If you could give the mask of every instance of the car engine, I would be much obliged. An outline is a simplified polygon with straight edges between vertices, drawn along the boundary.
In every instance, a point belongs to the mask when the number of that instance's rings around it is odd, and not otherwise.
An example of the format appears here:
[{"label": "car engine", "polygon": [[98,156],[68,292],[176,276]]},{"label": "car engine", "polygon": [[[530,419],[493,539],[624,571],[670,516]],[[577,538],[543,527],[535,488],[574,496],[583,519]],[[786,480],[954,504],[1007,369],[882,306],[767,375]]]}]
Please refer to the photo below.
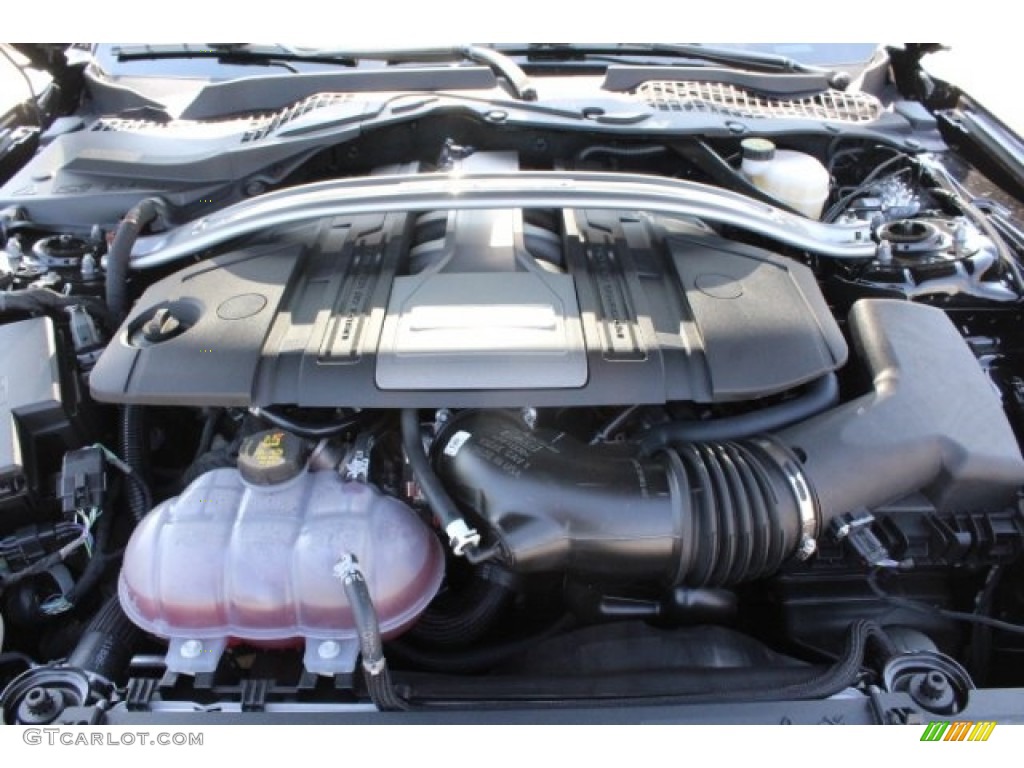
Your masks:
[{"label": "car engine", "polygon": [[0,190],[0,689],[6,723],[98,722],[117,713],[345,710],[371,701],[378,711],[626,703],[898,698],[906,712],[953,717],[984,691],[1022,686],[1024,542],[1024,347],[1020,335],[1024,238],[1010,206],[969,191],[981,174],[947,146],[935,117],[903,99],[864,122],[798,130],[755,115],[741,132],[627,132],[629,110],[655,109],[648,80],[634,91],[601,96],[613,134],[516,120],[485,102],[419,104],[407,96],[321,92],[273,111],[151,120],[104,109],[51,129]]}]

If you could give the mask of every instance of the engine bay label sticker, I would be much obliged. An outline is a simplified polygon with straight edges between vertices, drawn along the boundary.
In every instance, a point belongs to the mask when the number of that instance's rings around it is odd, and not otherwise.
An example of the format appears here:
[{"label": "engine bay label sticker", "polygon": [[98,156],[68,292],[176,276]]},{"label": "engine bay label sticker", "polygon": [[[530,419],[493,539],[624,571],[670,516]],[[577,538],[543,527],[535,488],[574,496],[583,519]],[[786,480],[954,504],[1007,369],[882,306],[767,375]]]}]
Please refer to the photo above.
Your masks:
[{"label": "engine bay label sticker", "polygon": [[451,457],[455,457],[463,446],[471,437],[471,433],[463,431],[458,431],[448,442],[444,449],[443,453],[447,456]]}]

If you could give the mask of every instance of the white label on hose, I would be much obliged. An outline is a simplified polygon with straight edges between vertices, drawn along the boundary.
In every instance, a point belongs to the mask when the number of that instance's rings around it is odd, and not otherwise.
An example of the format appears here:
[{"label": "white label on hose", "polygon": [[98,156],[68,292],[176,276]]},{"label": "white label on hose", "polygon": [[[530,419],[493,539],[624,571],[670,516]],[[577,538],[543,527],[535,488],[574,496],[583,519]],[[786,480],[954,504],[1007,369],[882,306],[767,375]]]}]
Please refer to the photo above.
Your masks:
[{"label": "white label on hose", "polygon": [[445,447],[443,452],[446,456],[455,457],[464,444],[470,439],[471,435],[472,434],[464,431],[459,431],[450,439]]}]

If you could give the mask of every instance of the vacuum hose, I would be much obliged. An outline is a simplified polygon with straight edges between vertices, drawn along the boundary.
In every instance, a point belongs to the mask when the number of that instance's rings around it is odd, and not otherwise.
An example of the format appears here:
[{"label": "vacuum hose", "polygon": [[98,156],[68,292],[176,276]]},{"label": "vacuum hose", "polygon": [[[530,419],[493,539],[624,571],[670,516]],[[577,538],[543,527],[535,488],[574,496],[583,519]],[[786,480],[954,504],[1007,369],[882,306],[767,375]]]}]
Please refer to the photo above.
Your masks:
[{"label": "vacuum hose", "polygon": [[448,537],[453,553],[458,556],[466,555],[472,562],[480,541],[480,535],[467,525],[458,509],[448,496],[443,485],[434,472],[422,442],[418,412],[414,409],[404,409],[401,413],[401,433],[404,452],[414,476],[433,513],[437,516]]},{"label": "vacuum hose", "polygon": [[808,385],[803,393],[789,400],[742,414],[701,421],[675,421],[653,427],[641,442],[645,453],[650,453],[673,443],[716,440],[735,440],[777,430],[804,420],[835,406],[839,400],[839,389],[836,374],[829,373]]},{"label": "vacuum hose", "polygon": [[123,320],[127,310],[127,278],[131,260],[131,251],[141,231],[156,218],[163,204],[159,199],[148,198],[141,201],[128,211],[118,227],[106,259],[106,274],[105,295],[107,306],[117,321]]}]

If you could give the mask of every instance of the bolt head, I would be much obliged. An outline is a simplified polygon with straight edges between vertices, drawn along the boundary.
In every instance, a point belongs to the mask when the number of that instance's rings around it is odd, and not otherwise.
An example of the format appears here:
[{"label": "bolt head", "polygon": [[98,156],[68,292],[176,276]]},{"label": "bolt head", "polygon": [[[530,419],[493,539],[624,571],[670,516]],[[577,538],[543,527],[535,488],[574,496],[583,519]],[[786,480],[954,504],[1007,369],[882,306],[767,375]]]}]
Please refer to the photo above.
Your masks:
[{"label": "bolt head", "polygon": [[325,641],[319,644],[318,651],[319,657],[323,659],[332,659],[337,657],[341,651],[341,647],[339,643],[335,641]]},{"label": "bolt head", "polygon": [[58,702],[53,693],[42,687],[37,687],[30,690],[26,695],[24,701],[29,711],[34,715],[39,716],[43,716],[55,713],[58,709]]},{"label": "bolt head", "polygon": [[201,641],[195,640],[188,640],[181,645],[180,654],[183,658],[193,659],[198,657],[203,652],[203,645]]}]

